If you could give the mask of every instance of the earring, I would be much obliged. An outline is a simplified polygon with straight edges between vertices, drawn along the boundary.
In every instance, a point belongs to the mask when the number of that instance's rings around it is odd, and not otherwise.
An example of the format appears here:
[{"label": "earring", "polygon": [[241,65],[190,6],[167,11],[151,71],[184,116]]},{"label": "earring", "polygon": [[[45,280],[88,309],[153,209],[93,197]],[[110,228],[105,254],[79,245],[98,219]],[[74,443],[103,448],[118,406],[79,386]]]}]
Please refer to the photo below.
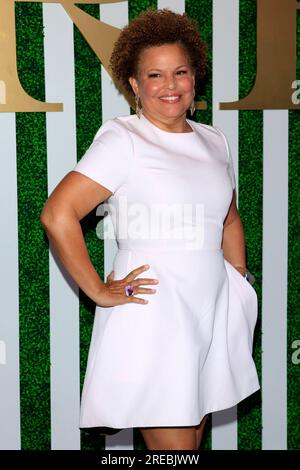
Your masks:
[{"label": "earring", "polygon": [[189,109],[192,117],[195,111],[195,103],[194,98],[191,104]]},{"label": "earring", "polygon": [[136,105],[135,110],[136,114],[140,120],[140,118],[142,113],[142,108],[140,106],[139,102],[140,100],[138,95],[136,93],[135,98],[135,103]]}]

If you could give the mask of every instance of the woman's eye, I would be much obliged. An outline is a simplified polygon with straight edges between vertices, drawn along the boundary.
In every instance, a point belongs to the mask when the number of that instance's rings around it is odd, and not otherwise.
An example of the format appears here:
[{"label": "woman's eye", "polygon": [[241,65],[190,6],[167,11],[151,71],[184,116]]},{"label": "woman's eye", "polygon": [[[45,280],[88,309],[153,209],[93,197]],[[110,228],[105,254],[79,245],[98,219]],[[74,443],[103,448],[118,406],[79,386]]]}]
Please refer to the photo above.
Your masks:
[{"label": "woman's eye", "polygon": [[156,78],[160,77],[160,74],[158,73],[152,73],[154,74],[149,74],[149,77],[152,78]]},{"label": "woman's eye", "polygon": [[187,71],[185,70],[181,70],[177,72],[178,75],[182,75],[187,73]]}]

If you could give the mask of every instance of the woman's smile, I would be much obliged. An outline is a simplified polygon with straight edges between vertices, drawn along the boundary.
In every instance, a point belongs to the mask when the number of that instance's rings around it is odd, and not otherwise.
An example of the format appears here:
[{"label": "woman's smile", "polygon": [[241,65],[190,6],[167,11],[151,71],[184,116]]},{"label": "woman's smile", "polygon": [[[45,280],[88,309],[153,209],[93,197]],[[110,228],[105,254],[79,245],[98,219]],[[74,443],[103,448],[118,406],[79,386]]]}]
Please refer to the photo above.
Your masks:
[{"label": "woman's smile", "polygon": [[170,96],[165,96],[158,98],[165,103],[170,104],[175,104],[179,102],[180,98],[180,96],[178,95],[174,95]]}]

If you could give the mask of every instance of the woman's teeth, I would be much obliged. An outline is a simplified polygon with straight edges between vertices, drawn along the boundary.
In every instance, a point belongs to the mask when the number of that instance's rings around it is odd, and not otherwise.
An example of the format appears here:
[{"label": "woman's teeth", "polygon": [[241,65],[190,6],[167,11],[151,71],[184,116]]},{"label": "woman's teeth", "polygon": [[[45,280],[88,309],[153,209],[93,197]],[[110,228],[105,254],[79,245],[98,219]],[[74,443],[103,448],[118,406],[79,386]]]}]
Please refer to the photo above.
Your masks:
[{"label": "woman's teeth", "polygon": [[161,97],[160,100],[172,102],[179,100],[179,96],[174,96],[170,97]]}]

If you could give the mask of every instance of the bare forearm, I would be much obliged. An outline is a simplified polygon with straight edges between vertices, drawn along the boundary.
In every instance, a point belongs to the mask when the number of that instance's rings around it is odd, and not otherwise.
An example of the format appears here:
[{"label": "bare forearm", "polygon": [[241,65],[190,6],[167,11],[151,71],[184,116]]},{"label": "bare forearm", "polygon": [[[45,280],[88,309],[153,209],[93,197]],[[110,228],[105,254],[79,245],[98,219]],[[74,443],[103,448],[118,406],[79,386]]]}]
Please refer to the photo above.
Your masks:
[{"label": "bare forearm", "polygon": [[240,216],[237,216],[232,223],[224,227],[222,247],[223,248],[224,258],[230,262],[233,266],[241,268],[240,271],[246,271],[246,264],[245,243],[244,232],[242,222]]},{"label": "bare forearm", "polygon": [[95,301],[104,285],[93,265],[88,254],[80,223],[80,222],[73,217],[65,217],[58,220],[53,220],[43,224],[51,246],[65,268],[70,275],[86,295]]}]

